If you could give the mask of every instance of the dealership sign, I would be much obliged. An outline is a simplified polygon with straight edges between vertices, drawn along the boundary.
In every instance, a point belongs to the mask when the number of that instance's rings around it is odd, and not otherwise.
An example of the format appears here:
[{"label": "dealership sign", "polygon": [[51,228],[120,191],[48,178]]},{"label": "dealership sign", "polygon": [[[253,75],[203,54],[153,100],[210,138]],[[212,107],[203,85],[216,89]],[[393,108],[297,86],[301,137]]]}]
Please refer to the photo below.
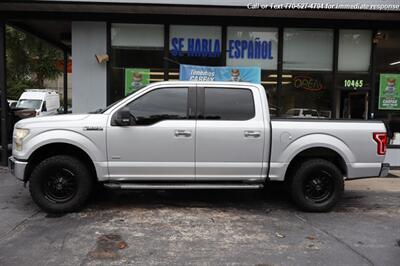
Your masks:
[{"label": "dealership sign", "polygon": [[380,74],[379,98],[379,109],[384,110],[400,110],[400,74]]}]

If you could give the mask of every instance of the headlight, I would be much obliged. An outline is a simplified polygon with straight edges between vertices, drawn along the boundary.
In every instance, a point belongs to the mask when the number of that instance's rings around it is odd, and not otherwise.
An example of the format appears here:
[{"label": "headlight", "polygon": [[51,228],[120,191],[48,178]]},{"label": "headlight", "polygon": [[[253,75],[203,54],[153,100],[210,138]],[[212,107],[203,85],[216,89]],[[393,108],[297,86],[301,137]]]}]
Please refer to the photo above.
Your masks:
[{"label": "headlight", "polygon": [[23,141],[29,133],[29,129],[17,128],[15,130],[14,139],[15,143],[15,147],[17,151],[21,151],[22,149],[22,145]]}]

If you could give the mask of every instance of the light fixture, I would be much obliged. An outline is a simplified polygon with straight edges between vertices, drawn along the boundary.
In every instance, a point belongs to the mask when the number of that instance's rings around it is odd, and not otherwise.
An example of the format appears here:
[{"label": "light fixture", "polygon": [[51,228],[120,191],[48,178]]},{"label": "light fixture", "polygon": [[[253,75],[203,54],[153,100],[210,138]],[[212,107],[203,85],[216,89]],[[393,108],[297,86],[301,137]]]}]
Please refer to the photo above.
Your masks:
[{"label": "light fixture", "polygon": [[[277,81],[261,81],[261,84],[273,85],[277,84]],[[283,81],[282,84],[285,85],[293,83],[290,81]]]},{"label": "light fixture", "polygon": [[400,64],[400,61],[396,61],[389,64],[392,66]]},{"label": "light fixture", "polygon": [[102,64],[109,61],[109,55],[107,54],[95,54],[95,57],[98,63],[101,64]]},{"label": "light fixture", "polygon": [[[282,78],[292,78],[292,75],[290,74],[282,74]],[[277,74],[271,74],[267,76],[269,77],[267,78],[277,78]]]},{"label": "light fixture", "polygon": [[380,41],[385,40],[386,40],[387,37],[385,33],[379,32],[378,32],[374,35],[373,42],[374,44],[378,44]]}]

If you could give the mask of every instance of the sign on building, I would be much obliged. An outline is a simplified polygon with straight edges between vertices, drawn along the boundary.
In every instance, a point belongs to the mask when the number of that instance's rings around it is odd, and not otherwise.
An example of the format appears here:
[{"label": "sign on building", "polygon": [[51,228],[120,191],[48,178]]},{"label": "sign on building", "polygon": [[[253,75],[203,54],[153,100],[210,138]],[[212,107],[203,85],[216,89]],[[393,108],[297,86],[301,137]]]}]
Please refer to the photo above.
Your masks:
[{"label": "sign on building", "polygon": [[150,69],[140,68],[126,68],[125,71],[125,96],[135,92],[140,89],[144,87],[150,83]]},{"label": "sign on building", "polygon": [[278,34],[278,30],[275,28],[251,27],[228,27],[227,32],[227,46],[226,64],[229,66],[258,66],[264,70],[275,70],[277,66]]},{"label": "sign on building", "polygon": [[221,27],[217,26],[203,26],[181,25],[171,25],[170,30],[170,51],[173,56],[182,57],[182,56],[197,57],[221,57]]},{"label": "sign on building", "polygon": [[225,81],[248,82],[260,84],[261,82],[261,69],[258,67],[218,67],[204,66],[190,65],[180,64],[180,80],[199,81]]},{"label": "sign on building", "polygon": [[384,110],[400,110],[400,74],[380,74],[379,98],[379,109]]}]

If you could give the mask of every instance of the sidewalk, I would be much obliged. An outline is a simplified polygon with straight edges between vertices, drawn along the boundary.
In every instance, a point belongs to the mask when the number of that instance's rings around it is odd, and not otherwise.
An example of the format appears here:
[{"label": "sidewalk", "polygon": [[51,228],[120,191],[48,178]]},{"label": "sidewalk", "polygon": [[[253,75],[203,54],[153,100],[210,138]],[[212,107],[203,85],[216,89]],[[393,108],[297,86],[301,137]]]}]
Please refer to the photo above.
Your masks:
[{"label": "sidewalk", "polygon": [[389,176],[384,178],[370,178],[347,181],[345,184],[345,189],[348,190],[374,191],[379,192],[379,191],[386,192],[400,192],[400,170],[390,171]]}]

